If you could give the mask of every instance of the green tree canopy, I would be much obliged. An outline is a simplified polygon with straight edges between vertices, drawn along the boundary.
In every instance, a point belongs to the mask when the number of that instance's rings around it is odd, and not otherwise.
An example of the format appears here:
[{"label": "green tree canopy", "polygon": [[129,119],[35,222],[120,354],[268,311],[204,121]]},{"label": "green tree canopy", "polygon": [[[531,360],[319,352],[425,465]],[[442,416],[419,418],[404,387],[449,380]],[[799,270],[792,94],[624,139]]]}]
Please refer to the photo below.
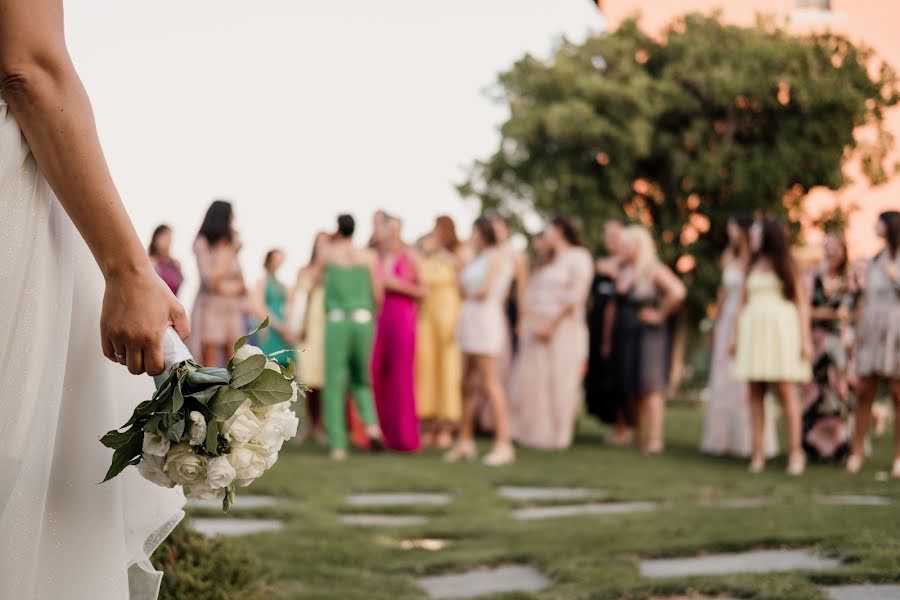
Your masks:
[{"label": "green tree canopy", "polygon": [[[502,126],[500,147],[490,158],[475,163],[460,193],[481,199],[483,208],[517,215],[525,207],[543,215],[566,211],[580,218],[589,243],[599,244],[604,220],[614,216],[646,224],[656,236],[664,261],[679,266],[689,286],[692,306],[701,310],[713,299],[718,279],[718,258],[726,243],[726,219],[735,212],[767,212],[788,221],[797,231],[805,194],[816,185],[838,190],[846,183],[843,167],[850,160],[860,160],[866,177],[875,184],[888,178],[887,153],[894,141],[883,125],[884,111],[898,101],[896,73],[869,50],[831,33],[796,36],[761,20],[755,28],[723,24],[718,16],[691,14],[672,22],[660,40],[644,34],[635,20],[627,21],[614,32],[593,37],[578,45],[564,39],[547,62],[526,55],[499,76],[500,100],[508,104],[510,116]],[[855,128],[869,126],[864,144],[854,137]]]}]

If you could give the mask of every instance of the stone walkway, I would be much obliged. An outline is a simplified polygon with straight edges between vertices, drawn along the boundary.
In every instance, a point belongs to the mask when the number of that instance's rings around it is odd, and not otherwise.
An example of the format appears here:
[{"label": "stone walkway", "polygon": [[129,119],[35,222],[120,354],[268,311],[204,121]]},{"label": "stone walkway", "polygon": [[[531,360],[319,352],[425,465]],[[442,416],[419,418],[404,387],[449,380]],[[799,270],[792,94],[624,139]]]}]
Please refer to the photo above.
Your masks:
[{"label": "stone walkway", "polygon": [[[282,499],[269,496],[253,495],[243,495],[237,494],[234,503],[228,510],[252,509],[257,508],[270,508],[283,503]],[[186,508],[199,509],[222,510],[222,500],[204,500],[196,498],[186,498]]]},{"label": "stone walkway", "polygon": [[831,587],[823,588],[829,600],[897,600],[900,596],[900,585],[882,585],[867,584],[863,585],[853,585]]},{"label": "stone walkway", "polygon": [[439,506],[449,504],[453,499],[453,495],[446,493],[425,493],[403,492],[385,492],[383,493],[367,493],[351,494],[346,497],[347,503],[353,506],[404,506],[427,505]]},{"label": "stone walkway", "polygon": [[498,489],[498,494],[504,498],[517,501],[538,501],[571,500],[605,497],[607,493],[602,490],[583,488],[555,487],[502,486],[501,486]]},{"label": "stone walkway", "polygon": [[839,494],[837,495],[816,496],[816,501],[821,504],[834,505],[874,506],[887,506],[892,503],[891,499],[886,497],[870,495]]},{"label": "stone walkway", "polygon": [[513,518],[520,520],[529,520],[567,517],[583,515],[612,515],[639,512],[651,512],[659,510],[663,505],[652,502],[614,502],[612,503],[599,503],[523,508],[512,511]]},{"label": "stone walkway", "polygon": [[550,586],[552,582],[535,569],[528,566],[508,566],[499,568],[471,571],[463,574],[428,577],[419,579],[418,583],[430,599],[471,598],[491,594],[515,592],[533,592],[542,590]]},{"label": "stone walkway", "polygon": [[842,565],[839,560],[820,557],[805,550],[764,550],[730,554],[721,554],[684,558],[643,560],[639,563],[642,576],[653,578],[662,578],[729,574],[734,573],[761,573],[833,569]]},{"label": "stone walkway", "polygon": [[196,531],[207,537],[214,537],[218,535],[229,536],[238,536],[258,533],[279,531],[284,528],[284,523],[278,520],[264,519],[207,518],[192,518],[189,522]]},{"label": "stone walkway", "polygon": [[400,515],[370,514],[362,513],[360,514],[343,514],[339,515],[339,520],[345,524],[359,526],[386,527],[398,527],[420,525],[427,523],[427,517],[416,515]]}]

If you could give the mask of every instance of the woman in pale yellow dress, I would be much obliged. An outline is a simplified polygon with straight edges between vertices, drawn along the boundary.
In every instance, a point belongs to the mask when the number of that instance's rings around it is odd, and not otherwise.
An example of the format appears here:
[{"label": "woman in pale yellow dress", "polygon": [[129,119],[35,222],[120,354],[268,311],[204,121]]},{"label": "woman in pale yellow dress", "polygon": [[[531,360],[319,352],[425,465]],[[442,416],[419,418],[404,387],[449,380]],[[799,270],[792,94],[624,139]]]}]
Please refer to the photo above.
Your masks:
[{"label": "woman in pale yellow dress", "polygon": [[805,470],[806,457],[802,447],[801,415],[796,384],[810,381],[812,376],[810,361],[812,351],[809,308],[805,292],[790,254],[790,246],[783,226],[775,220],[766,219],[755,222],[750,231],[751,257],[745,286],[746,294],[738,319],[733,370],[736,379],[749,382],[751,407],[752,445],[751,473],[763,471],[766,458],[764,446],[765,409],[764,398],[767,386],[772,386],[781,401],[789,447],[788,474],[799,475]]},{"label": "woman in pale yellow dress", "polygon": [[321,391],[324,385],[324,339],[325,323],[324,290],[321,285],[316,285],[316,274],[320,259],[324,254],[324,250],[331,240],[331,236],[321,231],[316,237],[310,263],[299,271],[296,286],[293,294],[294,316],[298,324],[299,343],[297,356],[299,380],[309,388],[306,399],[309,422],[313,433],[320,441],[324,441],[325,437],[321,414]]},{"label": "woman in pale yellow dress", "polygon": [[416,386],[417,412],[422,425],[422,446],[446,449],[452,444],[452,436],[461,416],[462,399],[461,395],[462,359],[456,336],[461,300],[458,283],[460,260],[457,253],[459,244],[453,221],[446,215],[437,218],[433,231],[423,239],[421,245],[424,256],[421,271],[427,293],[419,308],[416,348]]}]

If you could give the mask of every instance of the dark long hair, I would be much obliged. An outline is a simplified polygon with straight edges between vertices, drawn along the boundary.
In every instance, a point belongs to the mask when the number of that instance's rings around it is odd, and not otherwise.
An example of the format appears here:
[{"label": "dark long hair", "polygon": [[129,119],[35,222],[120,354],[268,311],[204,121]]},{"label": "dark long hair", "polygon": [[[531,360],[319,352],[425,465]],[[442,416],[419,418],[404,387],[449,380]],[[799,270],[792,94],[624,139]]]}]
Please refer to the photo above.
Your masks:
[{"label": "dark long hair", "polygon": [[895,259],[900,253],[900,211],[892,211],[884,211],[879,216],[879,220],[884,224],[885,228],[886,251],[889,253],[890,258]]},{"label": "dark long hair", "polygon": [[223,200],[214,200],[207,211],[197,237],[203,236],[211,246],[220,241],[224,240],[231,244],[233,238],[233,234],[231,224],[233,212],[233,208],[230,202]]},{"label": "dark long hair", "polygon": [[282,253],[282,250],[279,248],[273,248],[268,251],[265,255],[263,265],[266,271],[270,271],[271,262],[278,253]]},{"label": "dark long hair", "polygon": [[460,244],[456,232],[455,225],[451,217],[444,215],[440,215],[436,220],[434,227],[435,236],[441,247],[450,252],[455,252]]},{"label": "dark long hair", "polygon": [[148,249],[148,255],[155,258],[159,256],[159,250],[157,245],[159,237],[165,233],[171,232],[171,228],[165,224],[160,224],[153,231]]},{"label": "dark long hair", "polygon": [[783,296],[790,301],[795,301],[797,297],[796,280],[796,268],[791,253],[790,245],[784,226],[774,218],[766,217],[758,221],[762,229],[760,248],[752,254],[748,269],[748,274],[761,258],[767,258],[771,264],[773,270],[781,282]]},{"label": "dark long hair", "polygon": [[473,224],[473,228],[477,230],[482,239],[483,242],[486,247],[491,247],[497,245],[497,237],[491,219],[485,216],[479,216]]},{"label": "dark long hair", "polygon": [[555,216],[551,221],[551,225],[555,227],[559,230],[563,237],[570,245],[579,247],[583,245],[578,229],[571,218],[565,215],[559,215]]},{"label": "dark long hair", "polygon": [[[730,219],[742,232],[745,237],[745,241],[749,242],[749,231],[755,220],[752,214],[744,212],[738,212],[731,215]],[[735,249],[732,246],[731,251],[735,253]]]}]

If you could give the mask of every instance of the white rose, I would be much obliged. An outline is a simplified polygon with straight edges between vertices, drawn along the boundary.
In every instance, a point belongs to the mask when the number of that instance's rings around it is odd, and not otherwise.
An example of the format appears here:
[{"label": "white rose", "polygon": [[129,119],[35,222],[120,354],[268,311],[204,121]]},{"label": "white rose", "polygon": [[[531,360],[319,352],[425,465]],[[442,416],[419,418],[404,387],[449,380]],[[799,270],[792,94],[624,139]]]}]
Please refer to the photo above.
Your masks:
[{"label": "white rose", "polygon": [[207,431],[207,426],[205,418],[199,411],[191,411],[189,417],[192,423],[190,429],[190,445],[197,446],[204,444],[206,439]]},{"label": "white rose", "polygon": [[278,451],[275,451],[266,456],[264,459],[267,470],[273,466],[277,462],[278,456]]},{"label": "white rose", "polygon": [[296,436],[299,425],[299,419],[289,407],[287,410],[278,409],[270,411],[263,426],[273,426],[277,429],[280,436],[283,441],[288,441]]},{"label": "white rose", "polygon": [[246,400],[230,419],[224,422],[221,430],[223,434],[228,440],[242,444],[246,443],[258,433],[262,426],[259,419],[250,408],[251,404],[250,400]]},{"label": "white rose", "polygon": [[266,469],[265,457],[269,454],[265,448],[257,444],[247,444],[241,446],[233,447],[231,452],[228,456],[229,461],[237,473],[234,484],[242,487],[247,485],[260,476]]},{"label": "white rose", "polygon": [[219,456],[209,460],[207,467],[207,482],[210,487],[215,490],[221,489],[230,485],[234,480],[236,476],[236,472],[226,456]]},{"label": "white rose", "polygon": [[167,457],[163,471],[176,483],[184,485],[193,485],[206,480],[206,467],[207,459],[197,454],[192,446],[187,443],[181,443],[171,448]]},{"label": "white rose", "polygon": [[165,457],[170,449],[170,441],[166,438],[156,433],[148,432],[144,432],[142,451],[147,454],[160,457]]},{"label": "white rose", "polygon": [[206,482],[198,482],[191,485],[188,495],[191,497],[199,498],[205,500],[218,500],[224,497],[225,489],[214,489]]},{"label": "white rose", "polygon": [[175,483],[163,471],[164,459],[161,457],[144,453],[137,467],[138,472],[147,480],[157,485],[168,488],[174,487]]},{"label": "white rose", "polygon": [[265,367],[265,368],[276,372],[280,374],[281,374],[281,369],[279,365],[276,361],[271,360],[267,360]]},{"label": "white rose", "polygon": [[281,430],[276,419],[270,415],[263,424],[262,428],[253,438],[252,442],[264,447],[270,452],[274,450],[276,451],[281,449],[281,444],[284,440],[281,436]]},{"label": "white rose", "polygon": [[259,348],[246,343],[234,353],[233,360],[235,365],[249,358],[254,355],[264,355],[264,352]]}]

